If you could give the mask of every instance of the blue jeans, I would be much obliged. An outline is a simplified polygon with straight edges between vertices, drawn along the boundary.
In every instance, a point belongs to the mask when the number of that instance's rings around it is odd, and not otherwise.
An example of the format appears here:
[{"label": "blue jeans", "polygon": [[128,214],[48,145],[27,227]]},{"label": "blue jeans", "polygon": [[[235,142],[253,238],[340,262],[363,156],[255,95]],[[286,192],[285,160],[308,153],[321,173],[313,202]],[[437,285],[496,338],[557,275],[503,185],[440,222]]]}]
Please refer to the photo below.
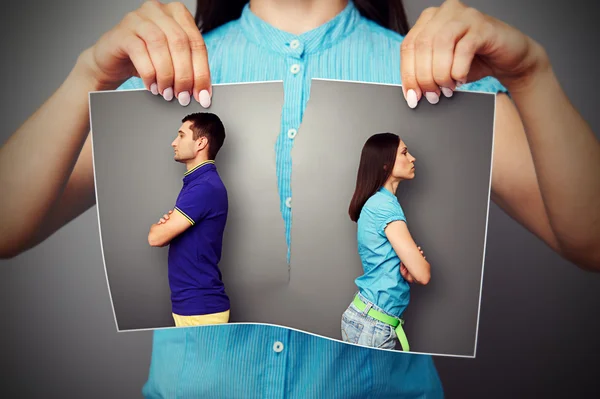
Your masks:
[{"label": "blue jeans", "polygon": [[383,349],[395,349],[399,341],[394,328],[390,325],[367,315],[367,313],[371,308],[387,314],[383,310],[364,298],[362,295],[358,294],[361,301],[368,306],[361,312],[352,302],[344,312],[342,316],[341,325],[342,340],[347,342],[365,346]]}]

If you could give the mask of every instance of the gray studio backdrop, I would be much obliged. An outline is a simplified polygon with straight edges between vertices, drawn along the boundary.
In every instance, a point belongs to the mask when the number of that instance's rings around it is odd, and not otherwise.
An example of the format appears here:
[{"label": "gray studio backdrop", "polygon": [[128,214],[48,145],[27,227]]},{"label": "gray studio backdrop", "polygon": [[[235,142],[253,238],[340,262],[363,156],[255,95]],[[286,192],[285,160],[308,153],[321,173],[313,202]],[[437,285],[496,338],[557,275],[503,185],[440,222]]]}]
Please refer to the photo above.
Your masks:
[{"label": "gray studio backdrop", "polygon": [[[0,261],[0,303],[2,350],[2,396],[24,398],[141,398],[141,386],[147,380],[152,344],[152,331],[116,333],[100,247],[97,210],[93,207],[40,245],[13,259]],[[561,258],[503,212],[495,203],[490,208],[477,356],[473,359],[434,357],[448,399],[463,398],[600,397],[600,382],[597,376],[597,355],[600,351],[600,320],[594,316],[600,306],[600,277],[583,272]],[[55,0],[5,3],[0,18],[0,51],[7,61],[0,64],[3,86],[0,139],[1,144],[56,90],[71,69],[79,53],[121,20],[126,13],[140,5],[142,0],[80,1]],[[600,131],[597,72],[600,61],[600,26],[597,22],[598,3],[585,0],[562,1],[540,0],[469,0],[469,5],[504,21],[532,36],[547,49],[555,71],[567,95],[598,135]],[[404,1],[411,26],[426,7],[440,5],[440,0]],[[186,0],[193,12],[196,1]],[[429,260],[432,249],[425,245]],[[417,153],[419,165],[425,160]]]},{"label": "gray studio backdrop", "polygon": [[[291,271],[288,275],[283,219],[280,214],[273,147],[279,130],[283,93],[281,83],[268,83],[215,86],[215,106],[209,109],[223,120],[227,138],[217,158],[217,168],[227,188],[230,204],[220,268],[231,303],[231,322],[261,322],[294,328],[340,340],[340,317],[356,289],[354,280],[362,271],[356,245],[356,225],[349,220],[346,210],[354,189],[361,148],[368,136],[386,130],[400,134],[418,160],[416,180],[400,184],[399,193],[411,231],[433,265],[433,282],[415,293],[406,324],[412,351],[464,356],[474,356],[488,209],[495,95],[480,93],[460,93],[436,106],[423,104],[415,111],[404,105],[401,87],[315,80],[312,86],[311,98],[292,153],[292,232]],[[141,329],[173,326],[167,280],[167,248],[151,248],[147,242],[148,227],[174,205],[185,167],[174,161],[171,143],[183,116],[199,105],[184,108],[143,91],[92,93],[90,97],[98,213],[107,276],[119,330]]]}]

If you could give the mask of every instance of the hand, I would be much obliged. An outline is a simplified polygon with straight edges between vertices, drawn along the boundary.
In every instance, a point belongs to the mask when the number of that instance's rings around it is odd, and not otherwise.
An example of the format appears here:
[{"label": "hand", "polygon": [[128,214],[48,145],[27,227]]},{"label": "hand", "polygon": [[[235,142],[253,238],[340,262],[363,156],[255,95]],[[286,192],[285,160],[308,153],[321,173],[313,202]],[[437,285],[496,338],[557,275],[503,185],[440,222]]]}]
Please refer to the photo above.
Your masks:
[{"label": "hand", "polygon": [[408,104],[413,109],[424,95],[431,104],[438,103],[441,92],[447,97],[452,96],[454,89],[465,83],[478,80],[487,76],[495,76],[510,92],[526,85],[530,79],[539,71],[549,67],[548,58],[540,45],[516,29],[498,20],[466,6],[457,0],[447,0],[439,7],[433,7],[425,10],[403,40],[401,47],[401,71],[404,94]]},{"label": "hand", "polygon": [[[405,265],[401,261],[400,266],[400,272],[403,278],[410,284],[414,283],[415,281],[414,277],[411,275]],[[423,255],[424,259],[427,259],[424,255],[423,251],[420,246],[418,248],[421,254]]]},{"label": "hand", "polygon": [[414,283],[415,280],[409,272],[405,265],[401,262],[400,267],[400,272],[403,278],[410,284]]},{"label": "hand", "polygon": [[171,210],[167,213],[169,214],[162,215],[164,216],[159,220],[157,224],[161,224],[166,223],[167,219],[168,221],[170,216],[173,212],[173,210]]},{"label": "hand", "polygon": [[171,101],[175,96],[184,107],[190,103],[190,93],[205,109],[210,105],[212,93],[206,46],[193,17],[184,5],[178,2],[163,4],[156,0],[146,1],[135,11],[128,13],[118,25],[106,33],[90,48],[79,57],[78,64],[100,89],[115,89],[132,75],[141,77],[147,89],[156,95],[161,94],[165,100]]}]

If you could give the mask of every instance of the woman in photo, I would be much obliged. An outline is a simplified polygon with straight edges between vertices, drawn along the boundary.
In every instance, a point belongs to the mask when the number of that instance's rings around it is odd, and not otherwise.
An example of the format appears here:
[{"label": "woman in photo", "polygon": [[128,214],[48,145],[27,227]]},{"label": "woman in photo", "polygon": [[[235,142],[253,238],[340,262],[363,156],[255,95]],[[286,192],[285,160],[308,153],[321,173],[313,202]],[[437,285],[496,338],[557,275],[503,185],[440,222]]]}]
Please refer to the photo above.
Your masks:
[{"label": "woman in photo", "polygon": [[364,271],[355,281],[359,291],[343,314],[341,325],[343,341],[366,346],[387,349],[395,349],[398,341],[404,351],[409,351],[409,345],[402,328],[403,322],[402,316],[409,303],[410,295],[409,283],[414,281],[424,285],[430,281],[430,266],[411,236],[403,210],[396,196],[397,189],[401,181],[414,179],[415,175],[415,158],[410,154],[406,145],[397,134],[389,133],[379,133],[370,137],[363,147],[358,171],[355,191],[350,204],[349,213],[351,220],[357,223],[358,250]]}]

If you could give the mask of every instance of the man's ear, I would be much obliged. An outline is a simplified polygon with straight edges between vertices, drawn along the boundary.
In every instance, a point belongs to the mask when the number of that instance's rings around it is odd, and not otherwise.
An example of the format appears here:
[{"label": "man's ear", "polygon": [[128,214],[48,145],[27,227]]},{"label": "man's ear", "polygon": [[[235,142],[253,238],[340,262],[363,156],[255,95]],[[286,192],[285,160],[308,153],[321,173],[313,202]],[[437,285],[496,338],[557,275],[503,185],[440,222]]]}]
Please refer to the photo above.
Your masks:
[{"label": "man's ear", "polygon": [[204,150],[208,145],[208,138],[205,136],[201,136],[196,142],[197,146],[197,150],[200,151]]}]

